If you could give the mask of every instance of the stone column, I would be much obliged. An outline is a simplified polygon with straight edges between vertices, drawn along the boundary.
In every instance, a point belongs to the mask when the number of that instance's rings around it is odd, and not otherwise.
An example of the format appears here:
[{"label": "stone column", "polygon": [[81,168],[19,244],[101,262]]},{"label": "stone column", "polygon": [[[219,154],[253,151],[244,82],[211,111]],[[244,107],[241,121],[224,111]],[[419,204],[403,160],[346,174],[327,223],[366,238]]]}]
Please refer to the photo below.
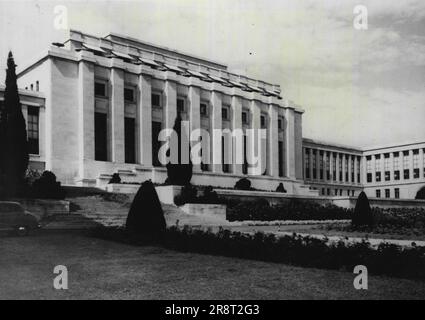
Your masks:
[{"label": "stone column", "polygon": [[413,150],[409,150],[409,172],[410,170],[409,179],[412,180],[413,180],[414,171],[413,154]]},{"label": "stone column", "polygon": [[336,177],[335,181],[338,182],[340,182],[340,154],[338,153],[336,153]]},{"label": "stone column", "polygon": [[421,179],[425,178],[425,174],[424,172],[425,168],[424,157],[424,148],[420,148],[419,151],[419,161],[420,175],[420,179]]},{"label": "stone column", "polygon": [[341,158],[342,164],[342,182],[346,183],[347,182],[346,179],[346,175],[347,169],[348,169],[346,165],[347,163],[346,159],[346,155],[344,154],[342,154],[342,160]]},{"label": "stone column", "polygon": [[164,128],[172,129],[174,126],[175,120],[177,116],[177,86],[175,82],[167,80],[165,83],[165,95],[164,118]]},{"label": "stone column", "polygon": [[[252,118],[251,125],[251,129],[254,129],[254,135],[251,135],[251,140],[248,136],[248,151],[247,153],[250,158],[250,163],[253,163],[249,165],[248,170],[248,174],[253,175],[261,175],[264,170],[264,166],[262,162],[262,152],[266,152],[263,150],[261,150],[261,145],[258,144],[258,134],[260,134],[261,124],[261,113],[260,102],[253,100],[251,103],[251,112]],[[254,163],[254,156],[258,162]]]},{"label": "stone column", "polygon": [[268,131],[269,135],[268,140],[268,153],[267,157],[268,161],[269,175],[275,177],[279,177],[279,172],[278,141],[278,110],[277,106],[269,105],[269,127]]},{"label": "stone column", "polygon": [[110,129],[111,134],[109,135],[111,140],[110,142],[111,150],[111,162],[124,163],[125,158],[124,137],[124,71],[116,68],[112,68],[110,77],[111,89],[111,94],[110,113],[109,111],[110,119]]},{"label": "stone column", "polygon": [[376,160],[374,155],[371,155],[371,167],[372,179],[372,183],[376,183]]},{"label": "stone column", "polygon": [[94,143],[95,139],[94,124],[95,103],[94,90],[94,64],[80,60],[79,64],[78,81],[78,126],[79,156],[78,154],[79,162],[79,177],[80,179],[85,177],[84,168],[84,160],[94,160],[95,154],[95,148]]},{"label": "stone column", "polygon": [[139,162],[147,167],[152,167],[152,116],[151,93],[151,80],[150,76],[143,75],[139,75],[139,79],[138,88],[139,93],[137,118],[138,130]]},{"label": "stone column", "polygon": [[214,90],[211,94],[211,103],[212,107],[211,118],[211,132],[210,136],[211,140],[212,166],[212,171],[215,173],[223,173],[222,166],[222,136],[221,132],[222,126],[222,94]]},{"label": "stone column", "polygon": [[[232,127],[234,132],[241,130],[241,132],[243,131],[242,122],[242,101],[241,97],[236,96],[232,96],[231,107],[233,113],[232,122],[233,120]],[[242,137],[242,141],[238,141],[234,135],[233,140],[233,173],[236,175],[242,175],[242,164],[237,164],[237,160],[242,159],[242,163],[244,159],[243,154],[238,156],[235,152],[243,150],[243,135]],[[242,143],[242,146],[237,147],[236,143]]]},{"label": "stone column", "polygon": [[[189,89],[188,95],[189,105],[189,115],[190,129],[190,133],[194,132],[194,130],[200,129],[201,125],[200,124],[200,88],[194,86],[190,86]],[[193,164],[193,170],[196,171],[201,171],[200,164]],[[192,149],[195,144],[199,143],[199,141],[191,141],[191,145]]]},{"label": "stone column", "polygon": [[329,153],[329,159],[328,157],[329,165],[329,170],[330,174],[329,179],[330,182],[333,181],[333,153],[331,150]]},{"label": "stone column", "polygon": [[285,113],[286,127],[285,134],[286,156],[285,163],[286,167],[286,171],[288,178],[294,179],[296,178],[295,157],[295,120],[294,109],[288,107],[285,109]]}]

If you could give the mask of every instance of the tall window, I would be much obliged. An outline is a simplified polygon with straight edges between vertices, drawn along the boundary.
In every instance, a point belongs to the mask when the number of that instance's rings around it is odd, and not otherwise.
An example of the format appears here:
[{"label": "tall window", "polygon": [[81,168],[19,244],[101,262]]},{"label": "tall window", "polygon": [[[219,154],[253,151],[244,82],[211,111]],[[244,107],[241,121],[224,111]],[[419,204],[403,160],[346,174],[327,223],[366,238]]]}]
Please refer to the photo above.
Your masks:
[{"label": "tall window", "polygon": [[102,161],[107,161],[107,114],[103,113],[95,112],[95,160]]},{"label": "tall window", "polygon": [[395,188],[394,190],[395,198],[398,199],[400,198],[400,189],[399,188]]},{"label": "tall window", "polygon": [[344,159],[342,154],[340,154],[339,157],[339,181],[342,181],[343,177],[342,169],[343,167],[343,159]]},{"label": "tall window", "polygon": [[312,162],[313,172],[313,179],[316,179],[317,177],[317,173],[316,166],[317,168],[316,152],[317,152],[316,150],[312,150],[313,152]]},{"label": "tall window", "polygon": [[329,180],[330,180],[330,165],[331,157],[330,159],[331,154],[328,152],[325,153],[326,159],[326,179]]},{"label": "tall window", "polygon": [[357,183],[360,183],[361,177],[360,171],[361,167],[361,158],[359,157],[357,157]]},{"label": "tall window", "polygon": [[159,150],[161,146],[161,142],[158,139],[159,134],[162,128],[161,122],[153,121],[152,124],[152,156],[153,166],[160,167],[161,163],[158,156],[159,154]]},{"label": "tall window", "polygon": [[244,124],[248,124],[248,113],[245,111],[243,111],[242,114],[242,123]]},{"label": "tall window", "polygon": [[133,118],[125,117],[125,129],[124,127],[125,135],[125,162],[128,163],[134,163],[136,162],[135,141],[135,119]]},{"label": "tall window", "polygon": [[36,107],[30,107],[29,105],[28,110],[28,123],[27,127],[28,143],[29,153],[32,154],[39,154],[39,109]]},{"label": "tall window", "polygon": [[354,167],[355,167],[354,165],[355,161],[354,156],[351,156],[351,182],[353,182],[354,184],[355,180],[355,176]]},{"label": "tall window", "polygon": [[201,103],[200,106],[200,115],[204,117],[207,117],[208,115],[208,108],[206,103]]},{"label": "tall window", "polygon": [[390,198],[390,189],[385,189],[385,198]]},{"label": "tall window", "polygon": [[333,174],[332,172],[333,178],[333,179],[335,182],[337,177],[336,176],[336,154],[333,154],[332,159],[333,163],[332,161]]},{"label": "tall window", "polygon": [[348,182],[349,180],[349,175],[348,171],[349,161],[348,155],[344,156],[345,176],[345,181]]},{"label": "tall window", "polygon": [[324,153],[323,151],[319,151],[319,167],[320,179],[323,180],[324,176]]},{"label": "tall window", "polygon": [[[283,153],[284,151],[283,147],[283,143],[284,142],[280,141],[278,143],[278,153],[279,151],[278,159],[278,163],[279,167],[278,171],[279,177],[283,177],[284,175],[283,164],[284,166],[283,159]],[[308,171],[307,170],[309,176],[309,169]]]},{"label": "tall window", "polygon": [[380,198],[381,196],[381,190],[377,189],[379,190],[376,190],[376,198]]},{"label": "tall window", "polygon": [[224,173],[229,173],[230,171],[230,165],[227,160],[226,157],[226,149],[227,145],[226,144],[226,140],[224,136],[222,136],[222,145],[221,143],[222,149],[222,168]]},{"label": "tall window", "polygon": [[[304,159],[305,165],[305,175],[306,179],[310,179],[310,149],[305,149],[305,155]],[[281,143],[280,141],[279,143]],[[280,154],[280,151],[279,152]]]},{"label": "tall window", "polygon": [[381,180],[381,172],[375,172],[375,180],[376,182],[380,182]]}]

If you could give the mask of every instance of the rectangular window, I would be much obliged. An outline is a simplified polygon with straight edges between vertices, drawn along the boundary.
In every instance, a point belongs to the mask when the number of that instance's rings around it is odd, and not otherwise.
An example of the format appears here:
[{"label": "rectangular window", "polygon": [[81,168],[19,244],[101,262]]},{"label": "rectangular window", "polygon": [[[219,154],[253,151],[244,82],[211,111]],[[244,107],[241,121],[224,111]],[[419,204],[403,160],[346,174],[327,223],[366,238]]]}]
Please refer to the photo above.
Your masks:
[{"label": "rectangular window", "polygon": [[203,103],[201,103],[200,106],[200,115],[206,117],[204,116],[208,116],[208,111],[207,104]]},{"label": "rectangular window", "polygon": [[95,96],[102,97],[107,97],[106,83],[104,82],[96,81],[95,84]]},{"label": "rectangular window", "polygon": [[328,152],[325,153],[326,159],[325,161],[326,165],[326,179],[329,180],[330,180],[331,177],[329,176],[331,175],[330,172],[330,162],[331,160],[330,155],[332,155]]},{"label": "rectangular window", "polygon": [[381,172],[376,172],[375,175],[375,180],[376,182],[380,182],[381,180]]},{"label": "rectangular window", "polygon": [[28,144],[28,150],[30,154],[39,154],[39,109],[36,107],[30,107],[29,105],[28,110],[28,122],[27,126]]},{"label": "rectangular window", "polygon": [[227,107],[223,107],[222,110],[222,119],[224,120],[228,120],[230,119],[230,115],[229,108]]},{"label": "rectangular window", "polygon": [[385,181],[390,181],[390,171],[385,171]]},{"label": "rectangular window", "polygon": [[160,132],[162,128],[161,122],[152,121],[152,156],[153,166],[158,167],[162,166],[158,156],[159,156],[159,150],[161,146],[161,141],[157,140]]},{"label": "rectangular window", "polygon": [[226,156],[225,152],[226,142],[224,137],[222,137],[221,150],[222,148],[222,169],[224,173],[230,173],[230,164],[228,163],[226,163]]},{"label": "rectangular window", "polygon": [[339,181],[342,181],[343,177],[342,168],[343,166],[342,161],[343,163],[343,159],[342,155],[340,155],[339,160]]},{"label": "rectangular window", "polygon": [[400,198],[400,189],[399,188],[395,188],[394,190],[395,198],[398,199]]},{"label": "rectangular window", "polygon": [[124,100],[128,102],[135,102],[135,90],[132,88],[124,88]]},{"label": "rectangular window", "polygon": [[390,189],[385,189],[385,198],[390,198]]},{"label": "rectangular window", "polygon": [[400,180],[400,172],[401,171],[398,170],[394,171],[394,180]]},{"label": "rectangular window", "polygon": [[319,153],[319,169],[320,179],[323,180],[324,174],[324,153],[325,152],[321,151]]},{"label": "rectangular window", "polygon": [[419,179],[420,175],[420,173],[419,168],[415,168],[413,171],[413,178],[415,179]]},{"label": "rectangular window", "polygon": [[367,173],[367,182],[370,183],[372,182],[372,173]]},{"label": "rectangular window", "polygon": [[244,158],[244,162],[242,166],[242,172],[243,174],[247,174],[248,172],[247,152],[247,137],[245,134],[243,137],[243,144],[244,142],[243,148]]},{"label": "rectangular window", "polygon": [[404,179],[406,180],[410,179],[410,174],[409,169],[404,169]]},{"label": "rectangular window", "polygon": [[95,113],[95,160],[102,161],[107,161],[107,114],[96,112]]},{"label": "rectangular window", "polygon": [[178,98],[177,101],[177,112],[179,112],[180,113],[185,112],[185,100],[181,98]]},{"label": "rectangular window", "polygon": [[248,116],[247,112],[243,111],[245,112],[242,112],[242,123],[244,124],[248,124]]},{"label": "rectangular window", "polygon": [[333,179],[335,182],[337,177],[336,176],[336,154],[333,154],[332,161],[333,161],[332,163],[333,173],[332,171]]},{"label": "rectangular window", "polygon": [[376,198],[380,198],[381,196],[381,190],[377,189],[379,190],[376,190]]},{"label": "rectangular window", "polygon": [[36,81],[36,90],[38,93],[39,89],[39,81]]},{"label": "rectangular window", "polygon": [[348,170],[349,162],[348,156],[345,156],[344,164],[345,168],[345,181],[348,182],[349,180],[349,174]]},{"label": "rectangular window", "polygon": [[313,170],[313,179],[316,179],[317,177],[317,171],[316,169],[317,165],[316,154],[316,150],[313,150],[312,164]]},{"label": "rectangular window", "polygon": [[136,134],[135,131],[135,119],[133,118],[125,117],[124,129],[125,133],[125,162],[128,163],[135,163],[136,161],[135,139]]},{"label": "rectangular window", "polygon": [[161,107],[161,95],[156,93],[152,93],[151,95],[151,99],[152,107]]}]

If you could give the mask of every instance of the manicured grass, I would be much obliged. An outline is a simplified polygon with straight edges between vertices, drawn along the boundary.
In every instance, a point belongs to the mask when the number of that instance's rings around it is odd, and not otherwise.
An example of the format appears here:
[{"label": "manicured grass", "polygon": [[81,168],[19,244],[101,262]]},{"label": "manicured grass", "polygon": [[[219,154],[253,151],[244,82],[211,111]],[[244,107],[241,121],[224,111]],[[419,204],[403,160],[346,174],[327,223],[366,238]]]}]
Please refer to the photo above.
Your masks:
[{"label": "manicured grass", "polygon": [[[385,299],[425,299],[425,282],[374,276],[369,276],[369,291],[358,291],[353,288],[354,275],[350,272],[302,268],[278,264],[213,256],[175,252],[158,247],[137,247],[98,239],[75,233],[66,234],[39,234],[24,238],[4,237],[0,239],[0,299]],[[69,273],[69,290],[62,291],[53,290],[53,267],[60,264],[67,266]]]}]

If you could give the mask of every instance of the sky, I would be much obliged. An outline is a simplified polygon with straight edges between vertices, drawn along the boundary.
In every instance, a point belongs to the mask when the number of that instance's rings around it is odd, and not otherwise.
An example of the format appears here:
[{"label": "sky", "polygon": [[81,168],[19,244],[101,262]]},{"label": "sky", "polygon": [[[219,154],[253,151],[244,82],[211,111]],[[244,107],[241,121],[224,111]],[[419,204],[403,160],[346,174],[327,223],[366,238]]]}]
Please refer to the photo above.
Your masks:
[{"label": "sky", "polygon": [[[304,109],[303,122],[303,137],[358,147],[368,147],[420,141],[425,141],[425,1],[421,0],[281,0],[162,0],[118,1],[0,1],[0,80],[3,84],[7,52],[12,49],[17,65],[24,64],[47,48],[51,42],[63,40],[68,31],[55,29],[55,7],[62,5],[67,8],[68,27],[103,37],[111,32],[127,35],[163,46],[225,63],[230,71],[280,85],[285,99],[291,100]],[[358,14],[352,11],[360,3],[367,9],[367,30],[359,30],[352,24]]]}]

